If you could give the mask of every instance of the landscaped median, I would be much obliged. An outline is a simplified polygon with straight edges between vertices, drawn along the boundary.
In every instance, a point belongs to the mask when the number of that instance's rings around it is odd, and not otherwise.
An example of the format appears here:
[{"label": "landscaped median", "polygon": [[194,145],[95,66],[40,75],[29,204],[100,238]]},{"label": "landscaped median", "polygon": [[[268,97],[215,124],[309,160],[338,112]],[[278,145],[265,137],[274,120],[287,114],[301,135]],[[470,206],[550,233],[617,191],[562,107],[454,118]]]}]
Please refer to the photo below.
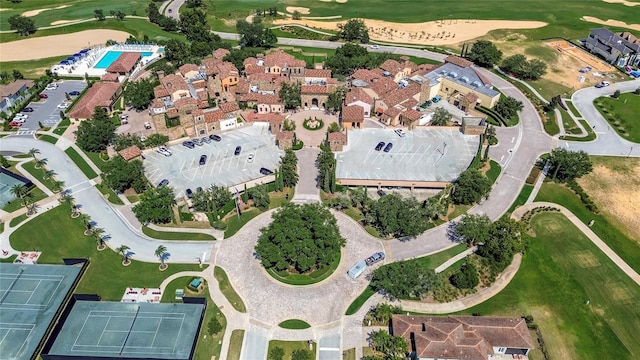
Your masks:
[{"label": "landscaped median", "polygon": [[90,179],[97,177],[98,175],[81,156],[73,147],[69,147],[64,151],[67,155],[85,175]]},{"label": "landscaped median", "polygon": [[237,312],[246,313],[246,308],[244,303],[240,297],[232,286],[226,273],[222,268],[216,266],[214,269],[214,277],[218,282],[220,290],[225,297],[234,308]]},{"label": "landscaped median", "polygon": [[146,226],[142,226],[142,232],[146,235],[150,237],[155,239],[166,240],[185,240],[208,241],[213,241],[217,239],[209,234],[193,232],[183,232],[161,231],[155,230],[150,228]]}]

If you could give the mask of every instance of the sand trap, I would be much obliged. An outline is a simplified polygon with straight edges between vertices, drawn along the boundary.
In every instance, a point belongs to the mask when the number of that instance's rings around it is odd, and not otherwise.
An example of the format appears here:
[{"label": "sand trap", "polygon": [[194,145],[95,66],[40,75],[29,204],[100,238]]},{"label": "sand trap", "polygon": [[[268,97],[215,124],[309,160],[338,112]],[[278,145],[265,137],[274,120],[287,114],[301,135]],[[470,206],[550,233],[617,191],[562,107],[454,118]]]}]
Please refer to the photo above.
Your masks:
[{"label": "sand trap", "polygon": [[12,9],[10,9],[4,8],[0,8],[0,12],[3,11],[7,11]]},{"label": "sand trap", "polygon": [[334,0],[338,3],[345,3],[349,0]]},{"label": "sand trap", "polygon": [[58,20],[51,23],[52,27],[54,25],[58,25],[70,23],[77,21],[75,20]]},{"label": "sand trap", "polygon": [[297,11],[301,14],[304,15],[308,15],[310,12],[309,8],[302,7],[298,7],[288,6],[290,7],[286,7],[286,11],[290,13]]},{"label": "sand trap", "polygon": [[638,2],[632,2],[624,0],[603,0],[604,2],[616,4],[618,3],[622,4],[626,6],[630,6],[631,7],[640,5],[640,3]]},{"label": "sand trap", "polygon": [[[547,23],[536,21],[510,21],[488,20],[455,20],[435,21],[420,23],[395,23],[377,20],[364,19],[366,25],[369,29],[369,35],[371,39],[380,41],[418,44],[441,45],[453,44],[477,38],[486,34],[491,30],[502,29],[529,29],[542,27],[547,25]],[[301,20],[280,19],[272,22],[277,25],[289,24],[294,23],[322,29],[337,30],[337,25],[346,21],[334,22],[324,22],[305,19]]]},{"label": "sand trap", "polygon": [[605,21],[595,17],[588,16],[584,16],[580,19],[582,20],[590,22],[599,24],[612,26],[617,27],[622,27],[638,31],[640,31],[640,24],[628,24],[624,22],[617,20],[609,19]]},{"label": "sand trap", "polygon": [[42,12],[50,10],[62,9],[71,6],[69,5],[63,5],[53,8],[46,8],[28,11],[22,13],[22,16],[29,17],[35,16],[41,13]]},{"label": "sand trap", "polygon": [[39,37],[3,43],[0,44],[0,62],[13,61],[23,61],[72,54],[86,47],[100,44],[104,45],[107,40],[113,40],[121,42],[125,41],[131,34],[121,31],[97,29],[78,32],[70,34],[58,35]]}]

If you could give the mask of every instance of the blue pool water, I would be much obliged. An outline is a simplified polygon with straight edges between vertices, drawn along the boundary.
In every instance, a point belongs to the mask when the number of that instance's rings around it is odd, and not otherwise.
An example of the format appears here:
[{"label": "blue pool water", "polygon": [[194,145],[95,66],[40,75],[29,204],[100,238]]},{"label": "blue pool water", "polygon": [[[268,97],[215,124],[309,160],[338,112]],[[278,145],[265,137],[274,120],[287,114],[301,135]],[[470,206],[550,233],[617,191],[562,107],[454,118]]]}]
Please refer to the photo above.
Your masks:
[{"label": "blue pool water", "polygon": [[[109,67],[123,52],[121,51],[108,51],[99,61],[98,63],[94,65],[94,68],[99,69],[105,69]],[[141,55],[143,57],[147,57],[152,55],[154,53],[150,52],[142,52]]]}]

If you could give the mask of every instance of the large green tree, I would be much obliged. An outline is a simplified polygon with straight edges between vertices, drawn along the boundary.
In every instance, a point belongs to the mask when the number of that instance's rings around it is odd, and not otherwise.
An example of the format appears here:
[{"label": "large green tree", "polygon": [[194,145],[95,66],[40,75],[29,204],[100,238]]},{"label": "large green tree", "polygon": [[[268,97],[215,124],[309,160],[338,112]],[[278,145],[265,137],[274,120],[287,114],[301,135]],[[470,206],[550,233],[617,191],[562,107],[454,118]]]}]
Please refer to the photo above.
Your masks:
[{"label": "large green tree", "polygon": [[407,359],[408,345],[405,339],[400,336],[393,336],[384,330],[373,331],[370,339],[372,348],[375,350],[384,354],[383,360],[403,360]]},{"label": "large green tree", "polygon": [[447,110],[442,107],[437,107],[435,110],[433,117],[431,121],[430,125],[435,126],[445,126],[450,122],[452,118],[452,114],[450,114]]},{"label": "large green tree", "polygon": [[138,160],[126,161],[120,156],[116,156],[106,163],[103,173],[101,175],[105,183],[111,188],[116,191],[123,192],[132,187],[136,192],[141,193],[146,189],[146,183],[143,171],[143,166],[142,161]]},{"label": "large green tree", "polygon": [[105,150],[108,144],[114,139],[116,126],[110,119],[105,109],[99,106],[98,105],[95,109],[93,118],[80,122],[78,129],[75,133],[76,137],[76,142],[79,147],[86,151],[95,152]]},{"label": "large green tree", "polygon": [[210,187],[201,191],[197,191],[193,194],[192,203],[195,210],[206,212],[214,212],[223,208],[228,202],[232,200],[232,194],[226,187],[215,185],[211,185]]},{"label": "large green tree", "polygon": [[492,223],[488,216],[485,214],[481,215],[469,214],[465,214],[460,220],[456,222],[452,229],[452,235],[455,241],[464,242],[469,246],[472,246],[487,241]]},{"label": "large green tree", "polygon": [[313,270],[323,268],[330,265],[339,254],[341,247],[345,246],[345,241],[340,235],[336,219],[326,208],[318,204],[309,204],[299,205],[288,203],[272,215],[273,220],[268,227],[261,229],[261,235],[258,240],[255,250],[260,257],[262,263],[265,268],[279,270],[287,270],[298,273],[303,273]]},{"label": "large green tree", "polygon": [[298,82],[294,82],[290,84],[283,82],[278,93],[278,95],[282,101],[286,109],[298,109],[301,105],[301,84]]},{"label": "large green tree", "polygon": [[270,28],[266,28],[260,23],[250,23],[243,19],[241,19],[236,21],[236,29],[240,37],[240,47],[269,47],[277,43],[277,38]]},{"label": "large green tree", "polygon": [[383,236],[392,235],[398,237],[406,236],[410,237],[418,235],[426,229],[430,218],[433,218],[437,212],[435,208],[422,205],[430,205],[430,203],[421,203],[412,198],[408,199],[404,199],[394,194],[390,194],[381,198],[376,201],[371,202],[369,208],[364,209],[365,215],[365,221],[375,227]]},{"label": "large green tree", "polygon": [[292,149],[287,149],[281,159],[280,174],[282,178],[283,185],[286,187],[294,187],[298,182],[297,163],[298,159],[295,153]]},{"label": "large green tree", "polygon": [[339,31],[339,37],[344,40],[348,42],[355,41],[362,43],[369,43],[369,36],[368,29],[363,19],[349,19],[346,23],[338,25]]},{"label": "large green tree", "polygon": [[499,50],[493,42],[486,40],[477,40],[473,45],[468,55],[467,55],[470,60],[481,66],[486,67],[491,67],[494,65],[499,63],[502,57],[502,51]]},{"label": "large green tree", "polygon": [[265,210],[269,208],[270,200],[268,189],[266,184],[263,184],[250,188],[246,191],[248,198],[252,200],[255,206],[262,210]]},{"label": "large green tree", "polygon": [[23,16],[19,15],[13,15],[7,19],[11,30],[16,30],[16,32],[22,36],[27,36],[35,32],[37,29],[35,25],[34,20],[28,17]]},{"label": "large green tree", "polygon": [[318,156],[316,162],[318,169],[317,186],[327,193],[332,193],[335,191],[336,179],[335,175],[336,167],[336,161],[334,155],[327,142],[323,142],[320,147],[321,152]]},{"label": "large green tree", "polygon": [[172,189],[168,186],[162,186],[164,187],[157,188],[153,187],[146,190],[141,196],[140,202],[133,207],[133,211],[137,219],[143,224],[154,223],[168,223],[172,221],[173,217],[173,212],[172,208],[175,203],[175,196]]},{"label": "large green tree", "polygon": [[571,151],[564,148],[557,148],[552,151],[548,157],[538,160],[537,166],[542,169],[543,169],[548,160],[549,166],[547,174],[553,179],[563,182],[573,180],[581,177],[589,173],[594,169],[587,153],[583,151]]},{"label": "large green tree", "polygon": [[500,114],[506,119],[510,119],[516,115],[519,110],[520,112],[523,108],[523,103],[515,98],[508,96],[500,96],[500,98],[494,106],[493,110]]},{"label": "large green tree", "polygon": [[336,112],[341,110],[343,104],[346,96],[349,91],[347,87],[343,86],[338,86],[335,91],[329,94],[326,106],[330,110]]},{"label": "large green tree", "polygon": [[438,278],[433,270],[421,267],[416,261],[402,261],[392,263],[378,268],[373,271],[370,285],[374,291],[382,291],[393,298],[402,299],[421,299],[433,288],[438,284]]},{"label": "large green tree", "polygon": [[449,280],[456,288],[463,289],[470,289],[474,288],[479,284],[479,280],[478,271],[475,265],[472,263],[467,262],[461,266],[460,270],[456,272],[450,276]]},{"label": "large green tree", "polygon": [[523,54],[516,54],[506,58],[502,61],[501,68],[505,71],[511,73],[519,78],[527,80],[536,80],[545,74],[547,65],[542,60],[534,59],[528,60]]},{"label": "large green tree", "polygon": [[492,184],[490,180],[476,169],[470,168],[460,174],[454,185],[453,192],[451,196],[454,203],[468,205],[479,202],[483,198],[487,196],[491,189]]},{"label": "large green tree", "polygon": [[126,103],[129,104],[136,109],[141,110],[148,108],[151,101],[154,97],[154,86],[156,85],[151,78],[147,78],[142,80],[128,83],[123,95]]}]

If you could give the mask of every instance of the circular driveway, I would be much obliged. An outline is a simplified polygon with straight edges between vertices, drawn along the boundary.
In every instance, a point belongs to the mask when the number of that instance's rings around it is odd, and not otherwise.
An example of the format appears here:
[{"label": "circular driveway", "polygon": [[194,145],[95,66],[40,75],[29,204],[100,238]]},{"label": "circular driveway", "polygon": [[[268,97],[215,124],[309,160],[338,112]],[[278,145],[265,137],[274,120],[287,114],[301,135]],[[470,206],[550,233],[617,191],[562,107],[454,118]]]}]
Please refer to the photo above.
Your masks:
[{"label": "circular driveway", "polygon": [[346,245],[342,250],[340,265],[330,277],[319,283],[306,286],[292,286],[279,282],[266,273],[258,259],[254,255],[254,247],[260,234],[260,229],[267,226],[271,221],[272,210],[260,215],[244,226],[241,232],[230,238],[222,241],[214,263],[226,271],[232,284],[245,303],[249,315],[261,322],[274,326],[286,319],[302,319],[313,325],[327,324],[340,319],[353,299],[359,295],[368,284],[367,276],[371,271],[370,267],[356,281],[347,276],[347,271],[357,262],[371,256],[374,252],[383,251],[381,240],[372,237],[350,218],[344,214],[332,211],[337,220],[341,235],[346,239]]},{"label": "circular driveway", "polygon": [[[305,146],[310,147],[319,147],[321,143],[325,140],[325,136],[327,128],[333,122],[338,122],[338,119],[336,115],[327,114],[322,110],[305,110],[291,114],[288,120],[293,120],[296,125],[296,135],[298,139],[304,142]],[[315,118],[322,119],[324,125],[321,129],[315,130],[306,130],[303,125],[304,120],[309,118]]]}]

